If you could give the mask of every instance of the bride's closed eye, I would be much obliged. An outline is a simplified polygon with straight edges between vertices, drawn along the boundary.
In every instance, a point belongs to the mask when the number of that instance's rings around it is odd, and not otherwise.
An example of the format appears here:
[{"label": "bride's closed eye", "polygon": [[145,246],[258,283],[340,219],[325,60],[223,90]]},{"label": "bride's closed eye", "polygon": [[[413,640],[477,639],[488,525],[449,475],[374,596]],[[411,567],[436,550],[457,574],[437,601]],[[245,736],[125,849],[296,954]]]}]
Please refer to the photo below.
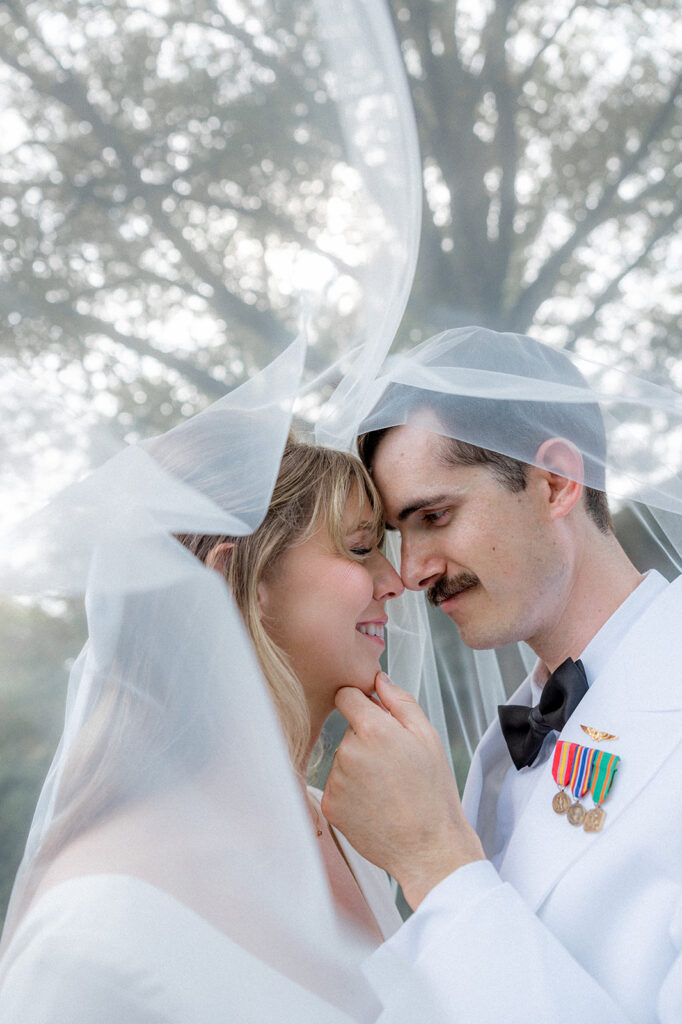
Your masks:
[{"label": "bride's closed eye", "polygon": [[350,548],[351,553],[359,557],[364,558],[370,555],[374,549],[374,546],[370,547],[354,547]]}]

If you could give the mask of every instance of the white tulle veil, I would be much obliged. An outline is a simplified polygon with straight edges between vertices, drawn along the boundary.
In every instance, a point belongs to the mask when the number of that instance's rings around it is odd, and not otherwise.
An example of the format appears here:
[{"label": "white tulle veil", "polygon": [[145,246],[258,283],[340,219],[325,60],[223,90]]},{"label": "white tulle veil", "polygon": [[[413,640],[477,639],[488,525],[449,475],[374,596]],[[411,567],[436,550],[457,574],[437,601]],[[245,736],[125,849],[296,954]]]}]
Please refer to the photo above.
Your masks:
[{"label": "white tulle veil", "polygon": [[[97,870],[135,876],[174,898],[219,932],[228,944],[225,971],[237,971],[245,986],[234,1020],[270,1020],[274,998],[282,1021],[372,1020],[379,1012],[358,968],[368,946],[335,912],[298,784],[250,642],[225,584],[177,542],[173,534],[243,535],[255,529],[265,513],[292,418],[319,406],[321,385],[341,380],[316,422],[320,443],[352,450],[357,434],[404,423],[435,398],[441,432],[532,464],[541,440],[587,418],[595,427],[574,437],[584,456],[585,484],[606,489],[651,541],[650,553],[672,574],[680,570],[682,499],[682,407],[679,394],[575,356],[559,356],[516,335],[500,336],[476,327],[449,331],[384,362],[405,307],[417,257],[422,191],[415,127],[400,57],[385,5],[377,0],[313,0],[322,61],[316,72],[332,100],[345,151],[339,162],[343,199],[329,191],[335,208],[319,251],[313,243],[299,257],[325,259],[325,288],[299,286],[300,335],[266,339],[279,355],[248,382],[159,439],[126,448],[4,537],[0,586],[5,595],[85,595],[89,639],[71,671],[62,739],[40,796],[3,932],[0,990],[22,952],[22,928],[30,915],[32,898],[66,839],[92,826],[107,836]],[[418,695],[450,749],[461,782],[473,748],[512,682],[524,674],[533,656],[521,647],[474,653],[461,645],[449,620],[428,607],[422,594],[407,593],[390,608],[389,671],[396,682]],[[5,375],[2,388],[38,408],[67,457],[70,439],[82,426],[26,381]],[[334,337],[334,285],[342,288],[354,311],[353,337],[346,346],[320,345]],[[327,256],[335,247],[345,255],[342,268]],[[414,1007],[405,1006],[405,1021],[417,1019]],[[510,431],[508,405],[518,414]]]},{"label": "white tulle veil", "polygon": [[[81,873],[133,877],[167,895],[220,933],[225,943],[224,972],[210,982],[235,992],[227,1017],[240,1021],[371,1020],[379,1010],[358,968],[368,944],[335,910],[299,785],[251,644],[224,581],[179,544],[174,534],[242,535],[255,530],[266,512],[298,396],[309,401],[329,375],[338,377],[357,357],[377,368],[389,347],[406,302],[416,260],[421,206],[421,166],[401,59],[384,4],[350,0],[316,0],[312,3],[321,58],[312,68],[331,100],[330,129],[344,140],[332,181],[323,182],[333,209],[320,252],[313,243],[299,251],[302,282],[307,260],[325,259],[326,287],[317,294],[299,285],[300,335],[263,339],[280,354],[249,381],[160,438],[125,448],[84,479],[72,484],[4,537],[0,587],[6,595],[84,595],[89,639],[71,670],[63,735],[40,797],[6,918],[0,972],[0,995],[21,963],[36,892],[65,846],[89,831],[98,846]],[[59,404],[17,376],[13,393],[39,411],[57,445],[79,431]],[[333,284],[343,288],[353,309],[353,337],[347,353],[319,340],[333,338]],[[126,940],[132,951],[145,940],[132,929]],[[282,287],[296,289],[285,266]],[[337,271],[328,251],[344,254]]]},{"label": "white tulle veil", "polygon": [[[542,465],[542,442],[558,437],[568,439],[582,454],[576,477],[586,487],[608,494],[620,540],[641,572],[654,567],[671,579],[682,570],[682,396],[679,392],[624,373],[618,367],[544,345],[530,337],[472,326],[448,330],[406,351],[389,357],[376,378],[366,385],[363,402],[349,402],[340,389],[331,399],[318,426],[318,435],[326,443],[341,445],[349,436],[366,435],[365,457],[368,461],[384,430],[407,423],[531,465]],[[412,690],[418,677],[423,703],[428,706],[429,696],[438,693],[433,714],[445,716],[442,725],[461,781],[476,744],[500,705],[533,666],[536,656],[523,642],[494,650],[470,650],[461,643],[455,626],[441,612],[429,606],[424,593],[407,593],[392,604],[389,670],[395,681]],[[396,565],[399,560],[399,537],[388,534]]]}]

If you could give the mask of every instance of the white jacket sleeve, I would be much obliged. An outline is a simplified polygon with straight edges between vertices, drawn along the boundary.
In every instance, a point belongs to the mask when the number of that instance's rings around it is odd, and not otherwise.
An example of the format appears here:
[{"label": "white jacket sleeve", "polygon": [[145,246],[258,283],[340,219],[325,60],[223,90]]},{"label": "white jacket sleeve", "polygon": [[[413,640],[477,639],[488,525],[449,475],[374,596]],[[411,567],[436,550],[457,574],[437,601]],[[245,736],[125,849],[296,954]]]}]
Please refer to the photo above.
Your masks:
[{"label": "white jacket sleeve", "polygon": [[661,1024],[676,1024],[682,1020],[682,898],[679,899],[670,929],[670,938],[676,951],[677,955],[665,979],[660,991],[657,1009]]},{"label": "white jacket sleeve", "polygon": [[[417,998],[411,990],[428,993],[428,1011],[417,1018],[423,1024],[528,1024],[529,1020],[566,1024],[631,1024],[629,1017],[569,953],[508,884],[503,882],[490,863],[485,860],[462,868],[436,887],[402,928],[365,963],[365,973],[384,1007],[379,1024],[397,1024],[403,1020],[403,1006]],[[666,1024],[681,1020],[679,999],[671,994],[661,1021]]]}]

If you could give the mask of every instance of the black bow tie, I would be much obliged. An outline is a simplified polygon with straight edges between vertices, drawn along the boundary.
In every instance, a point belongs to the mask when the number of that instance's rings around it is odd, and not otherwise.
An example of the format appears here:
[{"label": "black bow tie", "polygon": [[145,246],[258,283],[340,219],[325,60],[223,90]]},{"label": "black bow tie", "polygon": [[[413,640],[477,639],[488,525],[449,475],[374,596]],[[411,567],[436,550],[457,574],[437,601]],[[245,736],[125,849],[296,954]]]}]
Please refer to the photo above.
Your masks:
[{"label": "black bow tie", "polygon": [[588,686],[584,669],[580,660],[574,661],[569,658],[562,663],[550,676],[544,686],[539,704],[532,708],[521,705],[502,705],[498,709],[501,727],[513,761],[517,769],[530,765],[535,761],[547,733],[553,730],[560,732],[586,693]]}]

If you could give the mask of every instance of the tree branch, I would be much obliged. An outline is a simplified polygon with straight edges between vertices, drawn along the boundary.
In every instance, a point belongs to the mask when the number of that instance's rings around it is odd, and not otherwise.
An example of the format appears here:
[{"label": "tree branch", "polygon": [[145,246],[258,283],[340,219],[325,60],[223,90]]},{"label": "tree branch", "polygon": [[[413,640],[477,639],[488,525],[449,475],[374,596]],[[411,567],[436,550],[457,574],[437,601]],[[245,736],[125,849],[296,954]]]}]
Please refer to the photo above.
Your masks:
[{"label": "tree branch", "polygon": [[458,56],[436,57],[431,48],[429,11],[423,5],[416,5],[412,10],[416,31],[414,41],[419,50],[427,79],[420,87],[433,119],[433,128],[426,138],[422,132],[425,155],[431,150],[450,193],[450,202],[455,228],[466,241],[466,254],[455,245],[451,258],[461,291],[481,299],[490,266],[490,255],[486,229],[489,200],[483,181],[485,161],[482,157],[483,145],[474,134],[475,109],[482,92],[481,80],[468,72],[460,63]]},{"label": "tree branch", "polygon": [[[157,230],[170,241],[199,279],[212,288],[214,309],[225,319],[233,320],[251,333],[262,358],[267,358],[271,353],[272,344],[279,348],[292,339],[281,322],[269,312],[256,310],[227,289],[221,277],[210,269],[206,262],[187,241],[180,230],[176,228],[163,209],[158,193],[148,187],[141,177],[134,160],[115,125],[105,123],[98,112],[90,102],[76,78],[62,69],[62,78],[58,81],[47,80],[32,68],[26,68],[11,60],[7,61],[28,78],[41,94],[56,99],[74,113],[78,119],[90,123],[103,145],[111,147],[116,152],[123,174],[132,193],[143,197]],[[36,37],[51,58],[58,61],[40,37]]]},{"label": "tree branch", "polygon": [[41,318],[53,324],[60,313],[64,313],[68,323],[73,324],[82,335],[98,334],[106,337],[143,357],[150,357],[160,364],[179,373],[209,398],[218,398],[223,396],[229,388],[225,383],[218,380],[192,362],[156,348],[146,340],[137,336],[124,334],[116,329],[114,325],[94,316],[77,312],[71,302],[52,303],[32,292],[31,297],[14,294],[11,299],[7,297],[0,298],[0,307],[6,315],[13,312],[19,312],[28,319]]},{"label": "tree branch", "polygon": [[682,71],[678,76],[666,100],[650,123],[635,152],[628,156],[623,153],[620,173],[616,179],[604,189],[598,202],[576,226],[570,237],[545,262],[534,281],[523,290],[509,313],[510,330],[524,331],[531,322],[536,309],[551,291],[561,272],[564,263],[582,241],[586,239],[596,226],[608,218],[611,205],[621,184],[637,167],[646,155],[651,144],[675,108],[676,100],[682,86]]},{"label": "tree branch", "polygon": [[664,177],[647,185],[639,192],[629,199],[616,198],[613,205],[613,213],[619,216],[641,211],[645,202],[651,199],[665,200],[671,197],[671,181],[680,169],[680,165],[669,169]]},{"label": "tree branch", "polygon": [[551,33],[544,41],[522,73],[516,80],[516,87],[519,93],[520,93],[526,83],[531,79],[538,64],[544,54],[547,50],[555,41],[559,32],[571,19],[576,10],[583,5],[584,0],[575,0],[566,15],[558,21],[555,27]]},{"label": "tree branch", "polygon": [[497,240],[493,247],[495,253],[494,268],[494,292],[497,307],[492,312],[496,317],[501,312],[505,282],[513,247],[514,235],[514,221],[517,209],[516,190],[516,177],[518,165],[518,142],[516,126],[516,117],[518,94],[510,79],[505,45],[507,40],[509,19],[515,0],[499,0],[487,25],[488,45],[485,58],[484,71],[490,83],[495,98],[498,120],[495,138],[501,173],[499,192],[500,206]]},{"label": "tree branch", "polygon": [[598,315],[602,308],[609,303],[617,296],[620,285],[627,276],[641,265],[654,247],[661,239],[671,232],[678,220],[682,219],[682,202],[661,222],[637,257],[624,267],[619,273],[600,293],[594,300],[593,307],[589,315],[573,326],[569,338],[564,347],[568,351],[574,350],[579,340],[590,332],[596,323]]}]

